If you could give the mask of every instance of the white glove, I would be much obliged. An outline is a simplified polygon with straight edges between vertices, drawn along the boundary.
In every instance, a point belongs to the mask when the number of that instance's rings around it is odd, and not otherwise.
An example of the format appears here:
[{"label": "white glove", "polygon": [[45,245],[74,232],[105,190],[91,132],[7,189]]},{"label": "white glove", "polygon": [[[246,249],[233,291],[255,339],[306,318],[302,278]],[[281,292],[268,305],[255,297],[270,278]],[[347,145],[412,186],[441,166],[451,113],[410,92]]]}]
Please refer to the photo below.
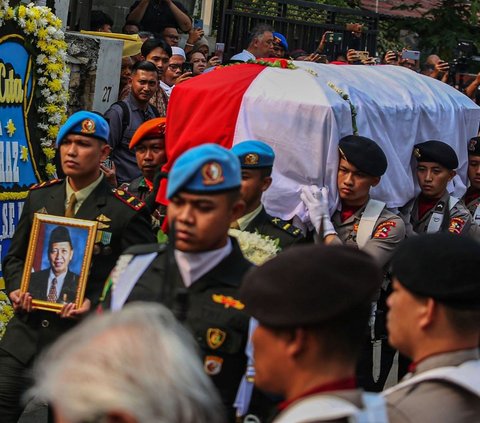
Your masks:
[{"label": "white glove", "polygon": [[312,223],[318,234],[323,220],[323,234],[319,234],[324,237],[333,234],[337,234],[330,218],[328,203],[328,190],[326,187],[322,187],[321,189],[314,185],[310,186],[302,186],[302,192],[300,195],[301,200],[303,201],[307,209]]}]

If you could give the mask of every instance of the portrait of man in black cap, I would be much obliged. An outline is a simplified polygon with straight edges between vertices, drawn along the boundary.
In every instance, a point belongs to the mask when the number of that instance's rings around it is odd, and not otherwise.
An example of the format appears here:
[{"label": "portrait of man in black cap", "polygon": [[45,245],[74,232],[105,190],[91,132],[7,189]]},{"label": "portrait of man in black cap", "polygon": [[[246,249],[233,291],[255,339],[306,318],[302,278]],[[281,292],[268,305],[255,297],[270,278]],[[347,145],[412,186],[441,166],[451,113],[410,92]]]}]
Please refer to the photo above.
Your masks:
[{"label": "portrait of man in black cap", "polygon": [[48,254],[49,267],[32,273],[28,289],[34,299],[60,303],[74,302],[76,297],[77,288],[80,276],[69,269],[74,253],[74,249],[68,228],[64,226],[58,226],[51,231],[48,246]]}]

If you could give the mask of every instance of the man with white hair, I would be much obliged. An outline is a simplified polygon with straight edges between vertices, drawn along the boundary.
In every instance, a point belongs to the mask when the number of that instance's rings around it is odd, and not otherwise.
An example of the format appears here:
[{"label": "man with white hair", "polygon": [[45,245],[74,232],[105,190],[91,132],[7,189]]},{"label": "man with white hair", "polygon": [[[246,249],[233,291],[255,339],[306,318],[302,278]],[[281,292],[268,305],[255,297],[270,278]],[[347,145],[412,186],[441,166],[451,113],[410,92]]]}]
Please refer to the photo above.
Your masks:
[{"label": "man with white hair", "polygon": [[241,52],[231,57],[229,61],[236,62],[244,62],[261,58],[267,58],[273,56],[274,41],[273,30],[271,26],[264,24],[259,24],[251,30],[248,36],[248,47]]},{"label": "man with white hair", "polygon": [[33,393],[52,405],[57,422],[66,423],[95,422],[114,423],[215,423],[223,421],[222,408],[219,399],[194,350],[194,340],[168,309],[158,304],[136,303],[117,313],[92,317],[60,339],[39,362],[35,369],[35,385]]}]

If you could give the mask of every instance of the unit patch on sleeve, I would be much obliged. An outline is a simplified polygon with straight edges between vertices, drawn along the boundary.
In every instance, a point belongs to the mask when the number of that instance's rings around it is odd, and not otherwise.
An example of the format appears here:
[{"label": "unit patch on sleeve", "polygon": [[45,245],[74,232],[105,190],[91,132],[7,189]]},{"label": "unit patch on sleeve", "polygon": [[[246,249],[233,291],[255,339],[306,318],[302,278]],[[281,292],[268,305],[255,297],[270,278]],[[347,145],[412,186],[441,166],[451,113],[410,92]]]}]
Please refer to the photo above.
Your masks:
[{"label": "unit patch on sleeve", "polygon": [[375,231],[373,238],[387,238],[392,228],[396,227],[396,222],[394,221],[385,221],[378,225]]},{"label": "unit patch on sleeve", "polygon": [[449,232],[456,234],[460,234],[464,225],[465,225],[465,220],[461,219],[462,218],[455,217],[450,220]]}]

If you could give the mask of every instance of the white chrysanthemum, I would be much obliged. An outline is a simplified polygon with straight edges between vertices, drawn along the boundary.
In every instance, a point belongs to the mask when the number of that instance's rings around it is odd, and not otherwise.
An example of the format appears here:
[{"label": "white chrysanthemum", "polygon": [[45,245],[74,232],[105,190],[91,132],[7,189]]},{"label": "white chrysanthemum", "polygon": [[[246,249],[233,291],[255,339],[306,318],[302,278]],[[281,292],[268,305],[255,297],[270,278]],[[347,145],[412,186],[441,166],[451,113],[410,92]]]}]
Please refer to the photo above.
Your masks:
[{"label": "white chrysanthemum", "polygon": [[279,240],[274,240],[258,233],[252,233],[235,229],[230,229],[229,234],[237,239],[238,242],[244,256],[254,264],[259,265],[276,256],[280,252]]}]

